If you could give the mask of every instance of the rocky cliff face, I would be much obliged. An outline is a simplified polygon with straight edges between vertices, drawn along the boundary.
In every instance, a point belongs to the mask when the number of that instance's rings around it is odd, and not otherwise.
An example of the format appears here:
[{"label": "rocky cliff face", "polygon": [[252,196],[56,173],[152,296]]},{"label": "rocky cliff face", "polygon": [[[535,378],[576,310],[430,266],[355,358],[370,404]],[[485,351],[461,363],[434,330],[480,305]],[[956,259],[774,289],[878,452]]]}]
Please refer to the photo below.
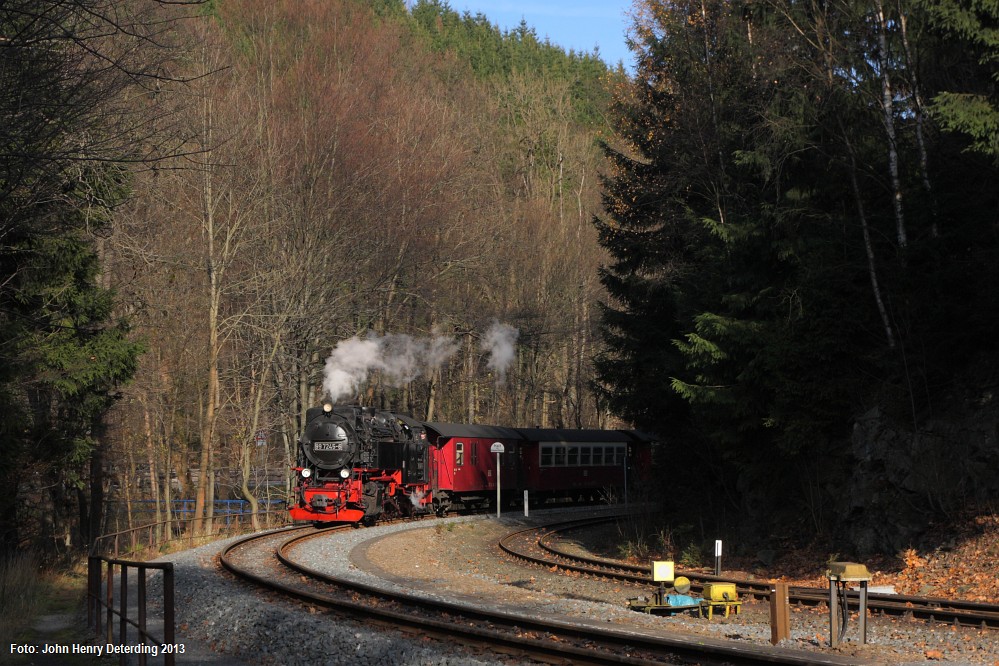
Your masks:
[{"label": "rocky cliff face", "polygon": [[927,419],[915,429],[890,421],[876,407],[854,423],[851,446],[855,467],[838,499],[843,520],[839,531],[858,553],[893,552],[919,544],[930,523],[952,519],[967,507],[995,504],[999,511],[999,401],[992,391],[979,389],[951,399],[951,409],[941,410],[946,416]]}]

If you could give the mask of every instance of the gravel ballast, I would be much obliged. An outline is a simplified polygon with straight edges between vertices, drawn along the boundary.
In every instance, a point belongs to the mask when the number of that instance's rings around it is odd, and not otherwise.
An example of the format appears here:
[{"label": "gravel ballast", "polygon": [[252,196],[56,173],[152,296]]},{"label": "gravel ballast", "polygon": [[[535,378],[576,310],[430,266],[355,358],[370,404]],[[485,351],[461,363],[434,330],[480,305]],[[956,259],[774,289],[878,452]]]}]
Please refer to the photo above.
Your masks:
[{"label": "gravel ballast", "polygon": [[[567,576],[513,561],[495,548],[496,538],[523,526],[553,520],[552,516],[533,512],[529,522],[521,517],[463,517],[395,524],[331,533],[328,538],[311,540],[296,550],[295,558],[313,568],[363,583],[390,586],[418,594],[473,604],[480,600],[519,610],[528,605],[541,615],[600,622],[606,626],[637,627],[658,631],[689,633],[769,645],[769,609],[765,603],[744,604],[743,613],[710,621],[687,615],[670,617],[646,616],[626,609],[626,598],[652,592],[618,584]],[[178,641],[189,643],[188,656],[180,655],[179,663],[254,664],[406,664],[435,665],[523,663],[505,656],[492,657],[401,632],[378,629],[290,601],[279,601],[221,572],[215,558],[230,539],[161,558],[175,563]],[[954,664],[999,664],[997,633],[876,617],[868,621],[868,646],[860,645],[854,621],[837,653],[888,664],[943,663]],[[799,609],[792,614],[792,636],[785,647],[828,651],[829,614],[815,609]]]}]

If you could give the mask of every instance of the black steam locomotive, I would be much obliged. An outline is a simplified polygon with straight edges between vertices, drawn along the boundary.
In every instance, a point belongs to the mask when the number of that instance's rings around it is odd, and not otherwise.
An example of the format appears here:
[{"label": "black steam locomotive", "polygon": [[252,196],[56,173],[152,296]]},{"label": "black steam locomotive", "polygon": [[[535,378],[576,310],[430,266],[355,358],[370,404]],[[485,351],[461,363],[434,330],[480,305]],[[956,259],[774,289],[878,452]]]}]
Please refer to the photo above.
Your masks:
[{"label": "black steam locomotive", "polygon": [[290,511],[292,519],[320,522],[372,524],[384,515],[409,515],[430,510],[433,504],[428,481],[429,461],[426,434],[421,423],[405,415],[357,406],[336,406],[328,404],[307,410],[305,428],[300,439],[297,464],[298,484]]}]

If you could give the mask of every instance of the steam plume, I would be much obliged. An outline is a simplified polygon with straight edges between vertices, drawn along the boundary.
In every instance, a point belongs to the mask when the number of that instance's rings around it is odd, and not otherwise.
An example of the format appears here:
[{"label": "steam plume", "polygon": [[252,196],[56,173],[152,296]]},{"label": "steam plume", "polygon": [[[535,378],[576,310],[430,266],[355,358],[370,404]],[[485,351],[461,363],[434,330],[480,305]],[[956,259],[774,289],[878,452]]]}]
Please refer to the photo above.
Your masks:
[{"label": "steam plume", "polygon": [[519,334],[519,330],[510,325],[494,321],[483,337],[480,346],[490,355],[486,365],[496,373],[500,383],[505,382],[506,372],[515,355],[515,344]]},{"label": "steam plume", "polygon": [[413,380],[423,372],[439,367],[459,349],[458,341],[444,336],[418,339],[407,335],[387,335],[380,337],[371,332],[363,338],[356,336],[338,343],[325,363],[323,388],[330,400],[335,401],[354,392],[372,371],[382,371],[390,383],[397,386]]}]

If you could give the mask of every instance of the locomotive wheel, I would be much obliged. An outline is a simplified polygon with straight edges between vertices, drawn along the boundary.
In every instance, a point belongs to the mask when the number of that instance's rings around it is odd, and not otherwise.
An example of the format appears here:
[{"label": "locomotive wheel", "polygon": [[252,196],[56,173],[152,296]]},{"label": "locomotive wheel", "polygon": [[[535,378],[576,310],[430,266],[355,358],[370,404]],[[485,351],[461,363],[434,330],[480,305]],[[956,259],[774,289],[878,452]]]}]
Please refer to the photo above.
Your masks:
[{"label": "locomotive wheel", "polygon": [[403,513],[395,497],[389,497],[384,500],[384,512],[387,517],[392,518],[397,518]]}]

